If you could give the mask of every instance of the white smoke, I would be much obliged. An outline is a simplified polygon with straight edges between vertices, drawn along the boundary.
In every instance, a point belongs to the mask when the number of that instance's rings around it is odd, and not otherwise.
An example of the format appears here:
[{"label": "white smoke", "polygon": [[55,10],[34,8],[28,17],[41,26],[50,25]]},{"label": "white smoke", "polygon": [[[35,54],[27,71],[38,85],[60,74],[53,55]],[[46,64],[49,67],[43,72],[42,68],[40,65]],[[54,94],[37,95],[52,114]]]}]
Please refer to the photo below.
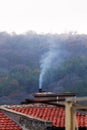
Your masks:
[{"label": "white smoke", "polygon": [[42,88],[42,86],[44,78],[46,72],[51,66],[52,62],[56,55],[57,54],[53,51],[50,51],[46,53],[44,57],[41,61],[41,65],[40,68],[41,66],[41,71],[39,81],[39,88]]},{"label": "white smoke", "polygon": [[66,51],[66,47],[69,43],[68,42],[68,38],[66,36],[62,35],[60,35],[55,41],[53,37],[50,41],[49,39],[49,42],[50,44],[48,52],[47,52],[42,56],[41,60],[41,64],[40,65],[41,71],[39,79],[39,88],[41,89],[44,82],[46,78],[46,74],[49,69],[51,72],[51,69],[55,69],[55,68],[60,66],[60,63],[66,59],[68,55],[68,51]]},{"label": "white smoke", "polygon": [[[41,90],[44,81],[46,77],[46,73],[48,69],[49,70],[51,68],[56,66],[55,62],[56,63],[58,64],[57,61],[59,62],[59,57],[58,57],[60,54],[60,48],[59,50],[60,46],[59,47],[60,44],[59,43],[55,44],[57,43],[51,44],[53,43],[52,40],[48,51],[49,52],[47,52],[42,56],[40,68],[41,68],[41,71],[39,79],[39,87]],[[57,60],[56,62],[54,61]]]}]

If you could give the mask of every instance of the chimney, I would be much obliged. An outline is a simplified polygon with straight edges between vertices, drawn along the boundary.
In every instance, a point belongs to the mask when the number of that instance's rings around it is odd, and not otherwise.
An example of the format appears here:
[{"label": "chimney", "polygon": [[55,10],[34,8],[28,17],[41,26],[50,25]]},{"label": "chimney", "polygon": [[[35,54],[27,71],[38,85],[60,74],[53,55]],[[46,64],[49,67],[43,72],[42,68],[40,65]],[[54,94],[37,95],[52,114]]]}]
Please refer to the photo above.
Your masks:
[{"label": "chimney", "polygon": [[41,88],[39,88],[38,91],[40,93],[42,93],[43,92]]}]

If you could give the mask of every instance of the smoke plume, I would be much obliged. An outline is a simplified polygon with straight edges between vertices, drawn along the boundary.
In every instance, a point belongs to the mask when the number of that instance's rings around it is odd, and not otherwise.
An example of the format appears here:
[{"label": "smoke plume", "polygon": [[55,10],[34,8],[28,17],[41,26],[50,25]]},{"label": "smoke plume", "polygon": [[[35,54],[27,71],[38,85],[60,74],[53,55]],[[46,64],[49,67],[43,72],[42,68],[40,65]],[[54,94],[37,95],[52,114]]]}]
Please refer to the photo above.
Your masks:
[{"label": "smoke plume", "polygon": [[41,67],[41,71],[39,81],[39,87],[41,90],[43,82],[46,71],[51,67],[52,62],[56,55],[57,54],[53,51],[49,50],[43,57],[45,58],[42,58],[41,62],[41,66],[39,67]]},{"label": "smoke plume", "polygon": [[[61,45],[63,42],[62,38],[61,40],[60,38],[58,42],[55,41],[54,42],[52,38],[50,41],[49,39],[50,45],[48,51],[49,52],[47,52],[42,56],[41,61],[41,66],[40,64],[41,71],[39,81],[39,88],[41,89],[46,76],[46,72],[51,68],[55,68],[59,66],[58,65],[62,60],[61,61],[60,56],[61,56],[63,60],[66,55],[66,53],[64,53],[64,56],[61,52]],[[63,52],[63,47],[62,50]]]},{"label": "smoke plume", "polygon": [[59,67],[60,66],[62,65],[60,64],[66,60],[72,59],[73,57],[77,57],[87,55],[86,50],[87,49],[86,46],[87,46],[86,41],[87,37],[83,35],[79,36],[81,35],[73,34],[64,34],[66,35],[60,34],[62,35],[58,35],[56,38],[56,36],[52,37],[50,37],[49,44],[50,42],[49,50],[42,56],[41,60],[40,64],[41,62],[40,69],[41,67],[41,71],[39,79],[39,88],[42,88],[44,82],[46,78],[46,73],[49,69],[51,71],[54,67],[54,69]]}]

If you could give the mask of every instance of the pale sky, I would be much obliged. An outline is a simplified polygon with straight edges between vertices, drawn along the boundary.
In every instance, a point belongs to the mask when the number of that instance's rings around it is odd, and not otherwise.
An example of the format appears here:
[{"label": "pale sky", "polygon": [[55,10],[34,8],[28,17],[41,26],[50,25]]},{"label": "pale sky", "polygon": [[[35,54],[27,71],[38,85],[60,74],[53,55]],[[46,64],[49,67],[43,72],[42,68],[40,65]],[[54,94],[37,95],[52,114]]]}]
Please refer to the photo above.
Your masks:
[{"label": "pale sky", "polygon": [[70,32],[70,31],[87,34],[87,0],[0,0],[0,31],[15,32],[19,34],[19,33],[23,33],[31,30],[34,31],[38,33],[59,33]]}]

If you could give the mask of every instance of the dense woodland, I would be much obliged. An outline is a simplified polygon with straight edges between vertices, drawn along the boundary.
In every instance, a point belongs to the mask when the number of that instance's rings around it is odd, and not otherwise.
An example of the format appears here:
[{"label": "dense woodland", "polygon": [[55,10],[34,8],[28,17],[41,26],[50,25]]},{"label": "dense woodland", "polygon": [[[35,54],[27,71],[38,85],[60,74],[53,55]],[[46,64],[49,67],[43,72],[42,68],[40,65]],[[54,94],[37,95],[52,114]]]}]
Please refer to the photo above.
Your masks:
[{"label": "dense woodland", "polygon": [[[81,96],[85,96],[87,93],[87,35],[81,35],[72,33],[66,34],[35,34],[37,33],[31,31],[24,34],[19,35],[15,33],[9,34],[5,32],[0,32],[0,104],[16,104],[21,102],[22,101],[26,98],[32,98],[32,93],[34,93],[38,91],[39,83],[39,76],[41,72],[42,68],[41,69],[41,64],[44,65],[44,60],[45,60],[49,61],[49,57],[50,58],[50,62],[46,62],[46,69],[43,79],[42,89],[45,91],[50,91],[59,93],[62,92],[76,92]],[[47,67],[48,64],[49,67]]]}]

